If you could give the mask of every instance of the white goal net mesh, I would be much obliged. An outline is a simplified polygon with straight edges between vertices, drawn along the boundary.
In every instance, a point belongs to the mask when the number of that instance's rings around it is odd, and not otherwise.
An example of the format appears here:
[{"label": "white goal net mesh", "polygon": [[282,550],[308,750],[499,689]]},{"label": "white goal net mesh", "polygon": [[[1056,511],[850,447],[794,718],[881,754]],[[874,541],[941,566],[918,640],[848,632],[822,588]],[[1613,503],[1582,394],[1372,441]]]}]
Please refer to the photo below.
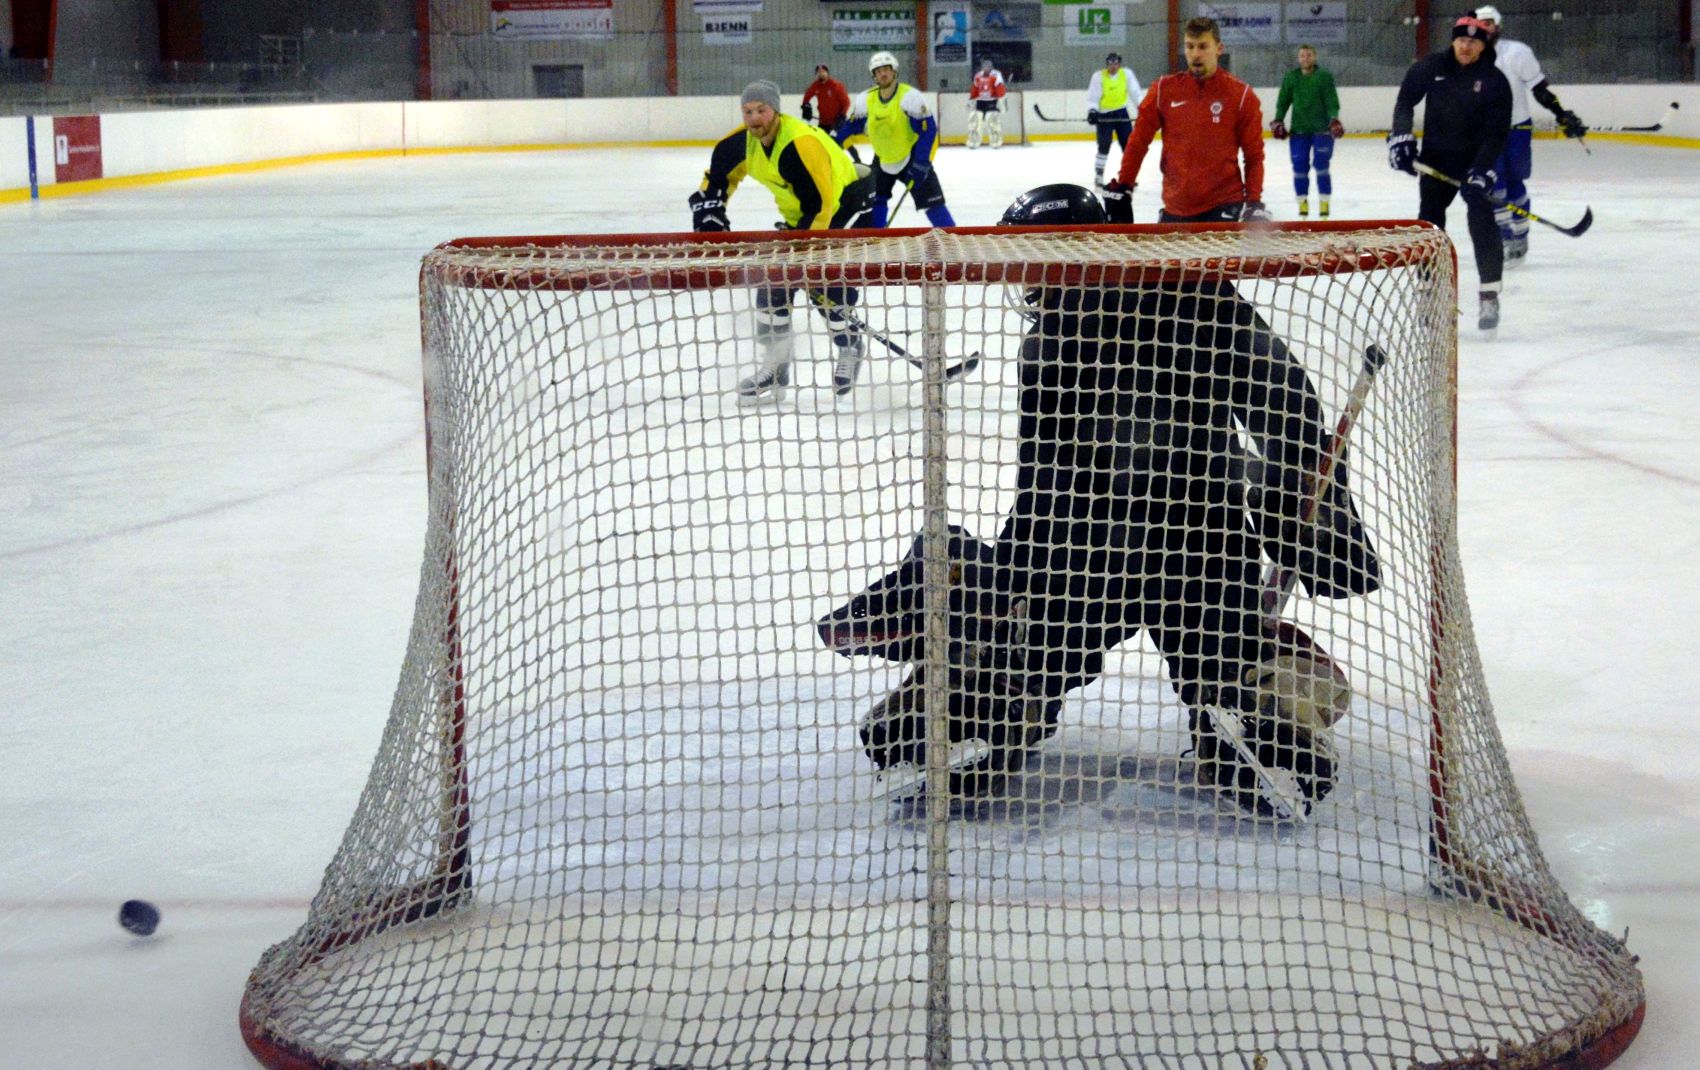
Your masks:
[{"label": "white goal net mesh", "polygon": [[[1271,229],[978,230],[837,237],[572,239],[449,244],[427,256],[422,273],[431,511],[412,637],[383,743],[353,822],[300,932],[267,953],[250,978],[241,1017],[250,1048],[271,1067],[833,1068],[1348,1067],[1603,1065],[1635,1032],[1643,996],[1633,956],[1574,908],[1550,876],[1511,779],[1473,644],[1453,524],[1455,264],[1444,235],[1424,226]],[[749,405],[736,384],[778,350],[772,293],[795,289],[787,393]],[[857,383],[842,395],[831,384],[844,340],[866,348]]]}]

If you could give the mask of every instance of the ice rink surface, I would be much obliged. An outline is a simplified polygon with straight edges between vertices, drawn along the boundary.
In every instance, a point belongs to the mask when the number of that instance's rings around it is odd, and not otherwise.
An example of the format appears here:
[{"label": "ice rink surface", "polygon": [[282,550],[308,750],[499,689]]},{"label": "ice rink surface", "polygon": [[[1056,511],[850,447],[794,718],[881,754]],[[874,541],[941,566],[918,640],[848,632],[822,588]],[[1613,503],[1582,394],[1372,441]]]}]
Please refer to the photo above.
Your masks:
[{"label": "ice rink surface", "polygon": [[[13,1067],[239,1068],[253,1065],[235,1029],[243,979],[264,948],[295,929],[353,810],[384,721],[410,623],[425,515],[416,273],[422,252],[454,236],[681,230],[706,148],[452,155],[315,165],[0,208],[0,314],[6,326],[0,417],[0,669],[10,681],[0,799],[0,1050]],[[1597,224],[1579,241],[1536,226],[1528,264],[1507,274],[1503,327],[1489,340],[1474,330],[1473,262],[1455,206],[1463,269],[1459,496],[1465,570],[1488,679],[1515,771],[1551,866],[1579,906],[1643,957],[1649,1016],[1624,1070],[1688,1066],[1700,1037],[1691,1009],[1700,976],[1700,676],[1693,667],[1700,626],[1700,342],[1691,251],[1700,247],[1700,153],[1654,146],[1537,144],[1534,209],[1568,225],[1591,203]],[[1090,144],[941,151],[937,167],[959,223],[991,224],[1015,195],[1042,182],[1090,179]],[[1415,184],[1386,168],[1380,140],[1348,139],[1334,157],[1336,219],[1412,216]],[[155,900],[165,913],[158,936],[134,939],[115,925],[118,903],[133,896]],[[1294,218],[1286,154],[1271,142],[1266,199],[1280,219]],[[734,226],[764,230],[778,215],[753,182],[731,202]],[[1156,152],[1135,199],[1140,222],[1155,217]],[[895,360],[870,367],[874,379],[913,375]]]}]

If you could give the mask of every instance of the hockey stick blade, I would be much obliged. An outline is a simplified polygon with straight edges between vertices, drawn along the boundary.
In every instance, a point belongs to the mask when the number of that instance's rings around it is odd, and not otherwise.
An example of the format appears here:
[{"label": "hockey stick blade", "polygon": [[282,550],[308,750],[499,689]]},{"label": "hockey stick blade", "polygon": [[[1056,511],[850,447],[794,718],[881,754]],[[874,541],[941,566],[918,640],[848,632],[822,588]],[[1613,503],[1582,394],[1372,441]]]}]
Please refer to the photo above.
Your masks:
[{"label": "hockey stick blade", "polygon": [[[1591,227],[1593,220],[1591,207],[1586,208],[1584,216],[1577,224],[1567,227],[1513,204],[1505,204],[1506,208],[1518,215],[1551,228],[1572,237],[1579,237]],[[1418,161],[1415,165],[1417,172],[1461,189],[1463,184],[1460,180]]]},{"label": "hockey stick blade", "polygon": [[1092,125],[1088,119],[1074,119],[1066,117],[1058,118],[1053,118],[1044,114],[1036,101],[1033,106],[1033,110],[1036,116],[1042,121],[1056,123],[1088,123]]},{"label": "hockey stick blade", "polygon": [[[849,308],[832,301],[824,294],[811,291],[807,295],[814,304],[824,309],[839,311],[853,329],[870,337],[917,368],[925,370],[925,362],[885,335],[872,329],[866,322],[854,315]],[[979,350],[959,361],[948,362],[944,370],[944,382],[953,382],[976,369],[984,356]]]},{"label": "hockey stick blade", "polygon": [[1245,740],[1243,724],[1238,717],[1213,707],[1205,707],[1203,711],[1217,737],[1228,743],[1243,764],[1252,771],[1268,805],[1278,820],[1292,821],[1302,825],[1308,822],[1309,806],[1295,776],[1288,770],[1278,768],[1273,770],[1262,764]]},{"label": "hockey stick blade", "polygon": [[1672,101],[1669,105],[1665,113],[1658,122],[1647,126],[1625,126],[1617,128],[1624,132],[1658,132],[1663,129],[1664,125],[1673,120],[1680,108],[1679,102]]}]

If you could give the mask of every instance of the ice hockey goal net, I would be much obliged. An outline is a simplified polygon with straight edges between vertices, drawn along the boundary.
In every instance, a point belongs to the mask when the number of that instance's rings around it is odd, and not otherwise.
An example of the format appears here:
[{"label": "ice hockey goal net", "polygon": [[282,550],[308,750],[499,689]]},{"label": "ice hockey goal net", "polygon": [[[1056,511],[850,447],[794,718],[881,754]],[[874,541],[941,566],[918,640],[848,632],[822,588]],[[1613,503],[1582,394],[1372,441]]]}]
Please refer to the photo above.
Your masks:
[{"label": "ice hockey goal net", "polygon": [[[941,143],[947,145],[966,145],[968,140],[970,111],[968,106],[969,100],[966,91],[938,92],[936,105]],[[1008,90],[1005,99],[1005,108],[1000,114],[1002,142],[1004,146],[1029,145],[1025,130],[1027,119],[1023,105],[1024,94],[1019,90]]]},{"label": "ice hockey goal net", "polygon": [[[1639,1028],[1644,996],[1634,957],[1575,908],[1551,876],[1510,776],[1474,645],[1453,524],[1455,260],[1443,233],[1422,225],[1321,225],[1256,232],[1188,227],[468,240],[431,252],[421,274],[430,507],[416,617],[389,723],[358,810],[300,932],[267,952],[248,981],[240,1018],[249,1047],[272,1068],[1045,1068],[1596,1067],[1610,1062]],[[1146,570],[1180,569],[1174,605],[1199,598],[1187,531],[1163,531],[1151,504],[1198,473],[1213,524],[1247,510],[1285,435],[1315,432],[1236,377],[1265,360],[1296,365],[1329,430],[1350,403],[1372,346],[1385,357],[1350,431],[1346,483],[1379,562],[1375,590],[1324,599],[1301,585],[1280,618],[1314,637],[1349,684],[1349,711],[1332,727],[1333,789],[1305,815],[1260,813],[1204,776],[1193,721],[1149,627],[1128,630],[1062,702],[1023,768],[977,797],[945,790],[964,749],[929,748],[920,795],[877,773],[858,732],[864,716],[904,680],[904,665],[827,650],[817,623],[918,549],[929,738],[944,741],[959,568],[952,532],[995,546],[1019,498],[1060,469],[1028,452],[1052,415],[1022,411],[1049,366],[1115,353],[1134,371],[1093,388],[1128,395],[1104,410],[1113,443],[1072,413],[1071,434],[1108,444],[1107,478],[1085,509],[1143,510]],[[790,395],[779,405],[739,406],[730,389],[758,355],[751,293],[775,284],[857,296],[870,354],[853,392],[830,390],[834,342],[820,318],[798,305]],[[1214,609],[1165,641],[1184,655],[1222,649]],[[1168,458],[1170,480],[1119,481],[1155,451]],[[1200,293],[1230,304],[1234,321],[1197,319]],[[1262,541],[1261,566],[1301,533],[1290,524]],[[975,352],[979,367],[951,382],[946,371]]]}]

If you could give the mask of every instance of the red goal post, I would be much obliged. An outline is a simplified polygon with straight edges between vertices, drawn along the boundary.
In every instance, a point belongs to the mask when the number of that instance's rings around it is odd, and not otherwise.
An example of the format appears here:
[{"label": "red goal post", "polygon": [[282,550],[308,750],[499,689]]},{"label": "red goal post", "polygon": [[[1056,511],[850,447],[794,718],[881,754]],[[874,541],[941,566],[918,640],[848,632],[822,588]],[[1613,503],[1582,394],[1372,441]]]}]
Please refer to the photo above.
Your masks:
[{"label": "red goal post", "polygon": [[[1274,1066],[1604,1067],[1632,1040],[1645,1009],[1633,957],[1573,908],[1546,868],[1506,770],[1465,607],[1455,526],[1456,256],[1442,233],[1425,225],[1393,222],[1241,227],[1169,226],[465,239],[444,244],[421,267],[431,517],[412,641],[373,778],[305,926],[256,966],[242,1003],[242,1033],[268,1067],[583,1065],[765,1065],[805,1035],[833,1066],[1061,1065],[1089,1050],[1216,1066],[1225,1054]],[[1380,545],[1387,583],[1370,598],[1298,601],[1290,615],[1348,666],[1360,693],[1340,739],[1346,774],[1323,816],[1286,832],[1207,819],[1209,801],[1150,771],[1173,750],[1175,698],[1131,661],[1114,675],[1120,691],[1081,703],[1053,779],[1131,796],[1105,830],[1131,839],[1065,837],[1032,856],[1041,869],[1015,879],[1026,853],[930,801],[913,832],[892,825],[845,721],[876,696],[857,667],[796,649],[793,624],[818,612],[818,587],[852,591],[898,537],[977,517],[984,530],[1003,508],[1027,295],[1042,289],[1232,286],[1294,350],[1331,414],[1366,341],[1390,355],[1351,447],[1352,488]],[[856,287],[860,315],[908,343],[923,365],[887,377],[907,401],[896,409],[819,408],[751,414],[721,403],[728,369],[751,357],[749,290]],[[872,837],[922,868],[918,885],[843,851]],[[682,858],[707,841],[739,860],[713,882]],[[947,386],[943,368],[968,347],[988,354],[984,377]],[[803,835],[780,814],[845,823],[850,839]],[[793,963],[803,987],[772,990],[752,963]],[[705,737],[726,749],[682,762],[678,748]],[[1066,773],[1081,752],[1116,774]],[[1174,1005],[1167,970],[1188,977],[1188,996]],[[754,821],[750,834],[700,831]],[[767,451],[803,459],[775,471]],[[853,1010],[880,992],[887,1011]],[[1089,948],[1063,934],[1097,932]]]}]

